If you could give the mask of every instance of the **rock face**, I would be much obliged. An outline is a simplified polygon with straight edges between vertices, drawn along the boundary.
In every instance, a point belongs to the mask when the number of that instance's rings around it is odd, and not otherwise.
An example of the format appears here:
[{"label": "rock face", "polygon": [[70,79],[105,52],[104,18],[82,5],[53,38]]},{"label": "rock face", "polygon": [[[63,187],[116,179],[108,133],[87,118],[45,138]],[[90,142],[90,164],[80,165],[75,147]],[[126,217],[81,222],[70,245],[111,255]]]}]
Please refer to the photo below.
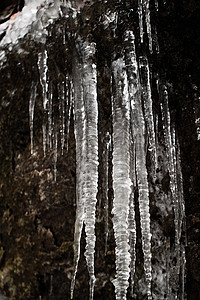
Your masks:
[{"label": "rock face", "polygon": [[[91,148],[96,149],[92,141],[93,133],[87,118],[94,116],[89,104],[94,76],[96,76],[96,100],[98,105],[98,184],[95,233],[96,239],[94,266],[96,280],[93,299],[115,299],[114,284],[118,299],[127,291],[120,292],[121,276],[124,287],[128,282],[116,264],[121,263],[126,273],[131,271],[131,282],[127,292],[126,299],[150,299],[148,286],[151,282],[152,299],[200,299],[200,279],[199,275],[200,259],[199,241],[200,219],[199,190],[200,166],[199,162],[200,134],[199,82],[200,74],[198,20],[200,16],[200,6],[192,1],[171,1],[150,3],[150,8],[143,6],[143,20],[140,14],[140,1],[111,1],[76,1],[55,1],[53,5],[43,1],[26,2],[24,8],[14,21],[1,24],[0,121],[0,262],[0,290],[10,299],[69,299],[71,282],[74,272],[74,250],[78,249],[74,236],[75,221],[78,207],[81,216],[82,206],[77,201],[79,196],[86,199],[83,205],[87,207],[87,193],[85,185],[90,169],[87,156]],[[80,256],[74,290],[74,299],[89,299],[89,279],[84,252],[90,242],[88,230],[91,225],[86,216],[95,212],[90,210],[82,215],[83,234],[80,243]],[[118,170],[125,175],[128,190],[124,193],[119,189],[117,194],[133,201],[128,202],[125,209],[115,194],[120,183]],[[143,222],[143,211],[151,219],[151,255],[149,260],[149,237],[144,241],[144,235],[148,236],[148,221]],[[130,230],[129,241],[132,250],[121,248],[128,230]],[[128,265],[119,252],[130,251],[130,261]],[[124,214],[123,224],[118,225],[118,209]],[[90,136],[90,143],[79,135],[89,127],[86,137]],[[88,45],[96,45],[88,61]],[[91,247],[86,256],[87,264],[91,265]],[[141,43],[141,19],[144,28],[143,43]],[[125,91],[132,95],[130,107]],[[78,120],[82,120],[83,128],[77,129]],[[152,267],[152,283],[147,274]],[[138,108],[134,101],[140,98],[141,104]],[[146,183],[148,197],[142,189]],[[92,174],[88,182],[97,180]],[[78,106],[83,98],[83,109]],[[135,42],[135,55],[131,46]],[[123,156],[129,146],[131,151]],[[126,225],[125,210],[129,220]],[[143,198],[147,199],[142,210]],[[88,78],[92,72],[96,72],[92,78]],[[124,166],[128,160],[131,166]],[[120,112],[125,115],[120,120]],[[126,228],[126,233],[119,233]],[[183,207],[185,201],[185,216]],[[78,144],[77,133],[80,139]]]}]

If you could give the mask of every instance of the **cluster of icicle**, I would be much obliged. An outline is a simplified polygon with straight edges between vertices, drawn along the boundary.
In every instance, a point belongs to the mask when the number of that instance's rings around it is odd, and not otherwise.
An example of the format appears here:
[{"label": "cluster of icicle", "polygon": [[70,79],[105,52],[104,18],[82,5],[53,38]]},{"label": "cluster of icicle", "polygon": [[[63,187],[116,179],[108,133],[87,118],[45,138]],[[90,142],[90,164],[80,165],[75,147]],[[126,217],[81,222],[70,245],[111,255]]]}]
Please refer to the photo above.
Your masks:
[{"label": "cluster of icicle", "polygon": [[[136,256],[136,245],[135,192],[137,189],[142,239],[142,247],[144,258],[144,267],[146,294],[148,299],[152,299],[151,282],[152,282],[151,247],[149,189],[148,174],[155,182],[157,165],[157,140],[156,119],[153,113],[152,104],[150,71],[147,57],[143,56],[138,59],[136,55],[134,33],[128,30],[125,35],[123,55],[112,62],[112,74],[111,83],[113,127],[112,139],[113,149],[113,185],[114,195],[112,212],[114,233],[116,245],[116,277],[113,281],[117,300],[126,299],[127,290],[130,282],[133,293]],[[85,254],[90,280],[90,300],[93,298],[95,283],[94,257],[95,249],[95,220],[98,186],[98,115],[97,92],[97,67],[95,61],[95,54],[96,48],[95,44],[76,38],[76,44],[73,55],[73,66],[71,78],[67,76],[65,81],[59,83],[58,87],[60,119],[59,123],[53,118],[52,105],[53,93],[48,74],[48,53],[44,49],[38,56],[38,66],[43,97],[43,107],[45,114],[43,125],[43,148],[45,156],[48,147],[54,151],[54,177],[56,181],[56,172],[58,133],[58,126],[60,131],[62,153],[64,150],[65,138],[69,133],[69,118],[72,102],[74,109],[74,122],[76,145],[76,206],[77,204],[74,239],[74,271],[71,286],[71,299],[73,295],[80,253],[80,242],[83,228],[85,224],[86,242],[86,249]],[[176,272],[180,272],[181,264],[185,264],[183,257],[180,253],[185,250],[181,248],[180,243],[184,213],[184,207],[181,172],[177,137],[175,133],[175,128],[171,123],[168,105],[168,95],[167,88],[158,81],[158,87],[161,103],[162,120],[168,164],[168,168],[170,179],[170,189],[175,218],[175,248],[178,262]],[[141,43],[143,39],[143,14],[145,17],[150,53],[152,50],[152,42],[150,22],[149,1],[140,0],[138,6]],[[33,142],[33,130],[34,110],[37,86],[33,83],[29,106],[30,120],[31,152],[34,153]],[[151,161],[150,172],[146,167],[147,152]]]}]

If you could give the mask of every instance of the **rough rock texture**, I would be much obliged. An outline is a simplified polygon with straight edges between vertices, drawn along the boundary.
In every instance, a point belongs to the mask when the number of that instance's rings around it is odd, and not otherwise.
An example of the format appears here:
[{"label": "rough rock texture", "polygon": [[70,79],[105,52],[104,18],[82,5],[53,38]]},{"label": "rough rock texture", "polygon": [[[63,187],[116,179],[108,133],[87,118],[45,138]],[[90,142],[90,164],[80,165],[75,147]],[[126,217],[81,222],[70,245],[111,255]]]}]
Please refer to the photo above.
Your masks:
[{"label": "rough rock texture", "polygon": [[[42,89],[39,83],[39,74],[37,65],[38,53],[42,51],[44,45],[25,37],[19,46],[24,51],[17,52],[14,47],[10,53],[6,47],[7,61],[1,66],[0,79],[1,84],[0,95],[0,265],[0,290],[10,299],[30,300],[41,299],[69,299],[70,285],[73,268],[73,238],[76,207],[75,200],[76,165],[75,158],[76,153],[74,133],[73,112],[70,120],[68,152],[66,144],[62,156],[60,141],[58,145],[57,176],[56,183],[53,178],[54,154],[50,150],[44,158],[42,143],[42,127],[44,111],[42,101]],[[193,109],[198,110],[200,93],[200,58],[199,53],[200,33],[197,25],[200,17],[200,5],[193,1],[177,1],[159,1],[159,12],[155,12],[152,4],[152,25],[157,27],[160,53],[148,54],[154,75],[158,72],[166,81],[171,89],[169,104],[172,117],[178,131],[182,165],[184,194],[186,209],[186,234],[187,238],[186,255],[186,288],[187,300],[200,299],[200,250],[199,246],[200,234],[200,157],[200,142],[197,138],[197,116]],[[98,49],[97,54],[99,121],[99,186],[96,230],[97,234],[95,266],[96,282],[94,299],[114,299],[114,288],[110,280],[115,276],[115,246],[111,218],[109,217],[109,232],[107,253],[104,257],[104,216],[101,209],[104,205],[103,176],[103,141],[107,132],[112,133],[109,81],[110,77],[111,56],[120,56],[125,30],[134,27],[137,42],[138,56],[149,51],[146,39],[143,46],[139,45],[139,39],[137,9],[137,1],[94,1],[94,5],[86,5],[81,11],[76,25],[62,17],[48,27],[50,33],[45,44],[49,54],[49,71],[54,91],[54,107],[55,121],[59,122],[59,104],[57,98],[58,91],[56,86],[58,81],[65,80],[65,73],[71,73],[74,41],[72,37],[74,33],[78,34],[84,39],[95,41]],[[85,240],[83,235],[81,242],[81,254],[74,295],[74,299],[88,299],[88,275],[84,255]],[[38,82],[34,121],[34,154],[30,154],[29,104],[31,83]],[[173,216],[169,215],[164,222],[154,206],[154,196],[151,195],[151,215],[152,221],[161,219],[165,236],[169,238],[172,245],[174,237]],[[136,277],[140,277],[142,270],[141,238],[139,233],[137,243]],[[108,9],[112,12],[118,12],[118,24],[113,37],[113,23],[106,23],[105,13]],[[169,174],[161,175],[159,184],[166,195],[169,190]],[[159,110],[159,101],[154,78],[152,88],[155,113]],[[109,173],[109,207],[111,212],[113,193],[110,166]],[[63,27],[67,45],[63,44]],[[144,299],[139,291],[136,299]],[[111,166],[112,155],[110,154],[109,161]],[[127,299],[132,299],[128,291]],[[139,222],[136,218],[137,226]]]}]

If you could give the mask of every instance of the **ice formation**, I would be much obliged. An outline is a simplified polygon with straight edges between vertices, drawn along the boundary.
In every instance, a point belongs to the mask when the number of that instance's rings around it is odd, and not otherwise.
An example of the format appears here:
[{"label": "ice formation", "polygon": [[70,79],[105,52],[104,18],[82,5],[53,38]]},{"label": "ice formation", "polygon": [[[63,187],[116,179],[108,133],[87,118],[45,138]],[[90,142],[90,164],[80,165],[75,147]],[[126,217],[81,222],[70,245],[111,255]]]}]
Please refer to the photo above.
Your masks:
[{"label": "ice formation", "polygon": [[[136,242],[138,238],[136,227],[140,225],[144,275],[139,290],[144,289],[141,293],[149,299],[160,299],[166,295],[171,300],[176,293],[170,285],[170,279],[177,278],[177,274],[182,273],[181,293],[184,298],[184,270],[185,262],[184,247],[181,241],[184,213],[184,205],[179,145],[175,126],[171,120],[168,99],[168,89],[165,83],[157,80],[161,117],[153,110],[152,82],[152,75],[147,55],[136,56],[135,36],[132,30],[124,32],[122,50],[119,56],[115,53],[111,56],[111,78],[110,83],[112,114],[112,130],[106,133],[103,157],[105,170],[103,184],[104,188],[105,256],[107,251],[109,210],[108,181],[112,175],[114,196],[112,207],[112,217],[116,249],[116,275],[113,281],[115,288],[116,299],[126,299],[130,281],[130,293],[134,295],[136,275]],[[80,244],[83,228],[86,234],[86,248],[85,255],[90,281],[90,300],[93,299],[95,280],[94,258],[96,237],[95,232],[96,210],[98,187],[98,152],[99,148],[98,131],[98,97],[97,93],[98,73],[98,66],[96,58],[97,45],[89,39],[83,38],[75,34],[71,34],[73,49],[72,70],[62,76],[58,76],[57,83],[53,82],[49,66],[49,54],[44,42],[48,35],[48,25],[61,16],[65,15],[67,21],[70,11],[73,22],[77,22],[76,17],[81,11],[83,3],[77,3],[78,8],[69,1],[36,1],[27,1],[21,13],[17,15],[16,19],[0,25],[0,30],[6,30],[6,34],[1,43],[2,48],[9,45],[10,49],[22,38],[28,33],[33,36],[36,41],[42,42],[38,56],[37,64],[40,82],[32,84],[29,102],[29,115],[31,155],[34,151],[33,142],[34,109],[36,100],[37,84],[40,83],[41,96],[43,101],[43,122],[42,127],[44,156],[52,150],[54,179],[56,182],[58,153],[60,148],[63,156],[68,149],[70,120],[72,111],[74,118],[74,129],[76,145],[76,214],[74,238],[74,269],[71,285],[71,299],[73,296],[76,276],[80,254]],[[175,267],[172,262],[171,253],[168,245],[169,241],[164,237],[164,246],[160,246],[159,234],[163,236],[162,230],[156,222],[150,224],[150,194],[154,188],[155,204],[162,215],[167,216],[171,211],[173,206],[175,234],[175,253],[173,258],[177,260]],[[144,28],[146,28],[150,53],[152,52],[152,39],[149,0],[138,0],[139,31],[140,43],[145,42]],[[166,196],[160,188],[154,187],[155,181],[168,173],[170,178],[170,192]],[[102,18],[102,24],[106,30],[109,26],[109,22],[113,24],[113,37],[116,33],[114,26],[117,22],[117,14],[110,12]],[[162,253],[158,258],[160,265],[152,264],[152,242],[155,238],[154,247],[161,247]],[[164,144],[166,154],[165,163],[160,159],[163,150],[159,138],[158,121],[162,124],[164,136]],[[108,173],[109,163],[108,156],[112,150],[112,174]],[[67,48],[66,29],[64,29],[62,38],[63,44]],[[55,112],[56,98],[58,105],[58,117]],[[159,1],[155,0],[155,6],[157,10]],[[180,283],[176,281],[175,285],[177,290]],[[152,279],[156,284],[156,288],[152,286]],[[136,214],[140,219],[136,223]],[[136,209],[137,202],[139,207],[138,213]],[[162,175],[158,173],[162,168]],[[147,165],[147,156],[150,161]]]},{"label": "ice formation", "polygon": [[131,261],[130,254],[128,222],[129,208],[129,202],[131,191],[130,168],[130,106],[128,90],[128,82],[125,65],[123,59],[119,59],[113,62],[113,74],[114,80],[112,109],[113,113],[113,181],[114,197],[112,214],[113,212],[113,226],[115,235],[116,249],[116,279],[113,281],[115,286],[116,299],[126,299],[127,289],[129,285],[130,261]]},{"label": "ice formation", "polygon": [[[146,280],[147,288],[147,295],[150,300],[151,298],[151,239],[150,224],[149,201],[149,191],[147,178],[146,157],[145,142],[146,144],[145,137],[146,135],[144,118],[142,109],[141,94],[141,90],[143,85],[140,86],[138,66],[135,50],[134,40],[134,36],[132,32],[127,32],[126,37],[126,61],[129,83],[129,88],[131,108],[131,120],[132,130],[135,152],[135,170],[136,184],[138,191],[140,218],[142,238],[142,245],[144,256],[144,268]],[[151,102],[149,100],[147,105],[151,106]],[[145,89],[145,83],[144,86]]]},{"label": "ice formation", "polygon": [[[139,23],[140,39],[141,43],[143,43],[144,37],[144,22],[145,20],[145,25],[148,37],[149,46],[149,50],[152,54],[153,49],[152,48],[152,37],[151,28],[150,13],[150,9],[149,4],[150,6],[149,0],[138,0],[138,11]],[[157,7],[157,3],[155,3],[156,8]]]},{"label": "ice formation", "polygon": [[97,81],[96,66],[93,62],[95,51],[95,45],[85,42],[83,44],[81,40],[77,44],[77,52],[75,56],[79,55],[82,59],[82,61],[78,63],[77,57],[76,60],[75,58],[73,76],[74,88],[74,99],[75,133],[77,153],[77,209],[75,229],[75,242],[74,240],[75,248],[75,270],[71,288],[71,297],[73,297],[73,292],[76,273],[80,252],[80,241],[83,224],[85,225],[86,239],[86,249],[85,253],[90,279],[90,299],[93,299],[94,286],[95,282],[94,270],[95,234],[95,218],[97,197],[98,173],[98,131],[97,127],[98,117],[97,92]]},{"label": "ice formation", "polygon": [[31,147],[31,154],[33,154],[33,134],[34,118],[34,112],[36,97],[36,93],[37,85],[34,83],[32,83],[31,92],[29,103],[29,121],[30,131]]}]

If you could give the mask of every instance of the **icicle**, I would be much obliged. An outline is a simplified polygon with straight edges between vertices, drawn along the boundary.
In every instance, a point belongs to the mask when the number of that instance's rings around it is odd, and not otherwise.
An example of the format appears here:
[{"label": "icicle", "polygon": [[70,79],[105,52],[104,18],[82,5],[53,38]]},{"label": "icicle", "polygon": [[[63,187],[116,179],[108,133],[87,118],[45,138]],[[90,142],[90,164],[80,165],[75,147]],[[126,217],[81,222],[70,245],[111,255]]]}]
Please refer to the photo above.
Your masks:
[{"label": "icicle", "polygon": [[43,105],[45,111],[46,109],[48,100],[47,96],[48,90],[47,73],[48,69],[47,61],[48,59],[48,55],[46,50],[45,50],[38,54],[38,66],[40,77],[40,82],[42,87],[43,95]]},{"label": "icicle", "polygon": [[66,95],[67,99],[66,116],[66,121],[67,119],[66,126],[66,148],[68,152],[69,131],[70,127],[70,125],[71,111],[74,100],[74,88],[72,80],[68,80],[70,79],[66,76],[66,80],[67,86],[66,85],[67,91]]},{"label": "icicle", "polygon": [[150,153],[151,162],[152,164],[151,169],[152,167],[152,172],[151,176],[155,179],[156,174],[157,162],[156,146],[155,137],[154,120],[153,116],[152,99],[151,93],[150,74],[149,67],[147,58],[143,56],[139,58],[140,77],[142,90],[144,106],[144,115],[145,121],[147,128],[149,142],[148,149]]},{"label": "icicle", "polygon": [[[183,191],[182,176],[180,162],[180,155],[179,144],[176,136],[175,127],[173,124],[171,124],[169,108],[168,103],[168,94],[166,86],[160,88],[163,90],[163,103],[161,103],[161,108],[163,124],[165,143],[167,150],[168,160],[168,164],[170,179],[170,184],[171,196],[174,212],[175,239],[175,244],[176,264],[174,267],[174,278],[181,274],[182,283],[179,289],[181,299],[184,299],[184,288],[185,266],[185,256],[184,243],[181,244],[181,238],[183,227],[183,223],[185,216],[184,204]],[[177,294],[178,292],[178,286],[177,288]]]},{"label": "icicle", "polygon": [[150,15],[149,0],[143,0],[144,2],[144,6],[145,20],[146,24],[147,32],[149,43],[149,49],[150,53],[154,52],[152,50],[152,40],[151,25]]},{"label": "icicle", "polygon": [[167,150],[168,161],[169,167],[170,183],[171,197],[174,210],[175,238],[175,242],[176,248],[179,247],[179,237],[180,235],[178,223],[179,222],[178,209],[177,191],[176,172],[176,168],[175,170],[176,165],[175,148],[174,150],[173,137],[171,131],[171,125],[169,108],[168,103],[168,92],[166,87],[164,85],[163,90],[163,103],[161,103],[161,109],[163,125],[164,133],[165,143]]},{"label": "icicle", "polygon": [[143,0],[138,0],[138,11],[139,23],[140,39],[141,43],[143,43],[143,37],[144,33],[143,24]]},{"label": "icicle", "polygon": [[58,84],[59,100],[59,106],[60,122],[60,126],[61,144],[61,152],[63,156],[64,145],[65,143],[65,87],[64,89],[65,83],[63,82],[60,84]]},{"label": "icicle", "polygon": [[[48,69],[47,62],[48,58],[47,51],[45,50],[38,54],[38,66],[40,77],[40,82],[42,87],[43,97],[43,107],[46,113],[46,111],[48,100],[48,92],[47,73]],[[46,132],[47,130],[45,121],[43,121],[42,129],[43,133],[43,148],[44,156],[46,155],[46,151],[47,137]]]},{"label": "icicle", "polygon": [[158,55],[160,53],[160,49],[158,41],[158,37],[156,25],[155,27],[154,40],[156,52]]},{"label": "icicle", "polygon": [[44,122],[42,126],[43,138],[43,148],[44,158],[46,155],[46,148],[47,140],[46,129],[46,125]]},{"label": "icicle", "polygon": [[131,193],[129,205],[129,218],[128,216],[129,222],[129,241],[131,258],[130,269],[130,286],[131,296],[133,297],[134,276],[135,272],[136,253],[135,251],[136,243],[136,225],[135,216],[134,197],[134,191],[131,192]]},{"label": "icicle", "polygon": [[52,112],[53,96],[53,89],[52,84],[50,81],[49,95],[50,93],[49,97],[48,106],[48,136],[47,134],[48,138],[48,143],[49,149],[52,149],[52,130],[53,132],[52,125]]},{"label": "icicle", "polygon": [[140,40],[142,44],[143,42],[144,31],[143,22],[143,14],[145,17],[145,21],[146,27],[149,43],[149,50],[151,54],[152,52],[152,41],[151,26],[150,15],[149,0],[138,0],[138,12],[139,22]]},{"label": "icicle", "polygon": [[104,207],[105,215],[104,213],[105,227],[105,255],[107,254],[107,250],[108,232],[108,227],[109,209],[108,192],[108,179],[109,159],[109,154],[111,150],[110,151],[111,143],[111,137],[109,132],[107,132],[106,137],[106,147],[104,155],[105,159],[104,163],[105,165],[105,171],[103,188],[104,194],[105,192],[104,199],[105,197],[104,202],[105,202]]},{"label": "icicle", "polygon": [[58,136],[57,127],[55,124],[54,133],[54,142],[53,140],[54,144],[53,150],[54,164],[54,180],[56,183],[57,175],[57,152]]},{"label": "icicle", "polygon": [[32,83],[31,92],[31,94],[29,102],[29,121],[30,131],[31,147],[31,154],[33,154],[33,130],[34,116],[34,112],[36,96],[37,85],[34,83]]},{"label": "icicle", "polygon": [[86,142],[84,134],[86,125],[86,120],[84,104],[82,78],[80,72],[82,65],[78,61],[76,57],[74,57],[73,70],[73,77],[74,99],[74,125],[75,129],[76,149],[76,206],[77,204],[76,211],[76,216],[74,238],[74,271],[71,283],[71,299],[73,299],[73,295],[75,283],[76,274],[77,272],[80,255],[80,243],[83,225],[84,217],[84,204],[85,206],[83,195],[83,175],[84,165],[83,158],[84,160],[83,153],[83,149],[85,146],[85,142]]},{"label": "icicle", "polygon": [[[109,132],[106,132],[104,137],[103,140],[103,145],[102,162],[103,166],[102,168],[104,171],[102,181],[102,197],[104,201],[104,208],[103,212],[104,224],[105,248],[105,255],[107,254],[107,250],[108,232],[108,226],[109,210],[108,191],[108,183],[109,161],[109,156],[111,149],[111,136]],[[98,205],[99,212],[102,208],[101,207],[102,202],[100,197]],[[102,214],[99,213],[99,217],[98,221],[100,222],[101,220]]]},{"label": "icicle", "polygon": [[82,43],[81,40],[77,42],[77,46],[82,62],[78,64],[77,59],[75,58],[73,75],[74,85],[74,104],[75,126],[75,132],[77,152],[77,198],[77,210],[74,240],[75,248],[74,252],[75,260],[75,270],[71,286],[71,297],[73,297],[73,293],[75,278],[80,252],[80,241],[83,224],[83,220],[85,224],[86,240],[86,249],[85,254],[90,280],[90,300],[93,299],[94,286],[95,282],[94,269],[95,235],[95,223],[96,201],[98,177],[98,133],[97,128],[98,118],[97,95],[97,81],[96,66],[93,62],[95,51],[95,45],[86,42]]},{"label": "icicle", "polygon": [[145,127],[141,99],[139,84],[139,76],[135,48],[134,40],[134,36],[132,31],[126,31],[125,49],[126,65],[127,69],[128,79],[128,85],[130,97],[131,109],[131,118],[132,132],[135,143],[136,173],[136,179],[138,188],[139,200],[139,207],[141,228],[142,238],[142,245],[144,256],[144,270],[145,274],[146,282],[147,293],[148,299],[151,299],[151,282],[152,278],[151,271],[151,239],[150,224],[149,201],[149,194],[147,176],[146,161],[145,142]]},{"label": "icicle", "polygon": [[131,190],[130,169],[130,154],[129,150],[130,142],[130,109],[127,78],[125,64],[122,58],[120,58],[116,61],[114,61],[112,65],[114,78],[114,94],[112,106],[113,112],[113,187],[114,191],[113,208],[112,212],[113,214],[113,224],[116,246],[116,278],[113,282],[115,287],[116,299],[119,300],[126,299],[126,295],[129,284],[130,263],[128,222],[129,206],[129,202]]},{"label": "icicle", "polygon": [[98,132],[97,128],[98,120],[97,89],[97,80],[96,65],[91,61],[94,57],[95,51],[95,44],[90,44],[84,43],[83,66],[83,83],[86,117],[86,128],[85,137],[87,142],[86,145],[85,153],[82,155],[86,157],[85,174],[86,176],[85,181],[85,185],[83,189],[84,193],[85,211],[84,213],[85,217],[84,224],[85,222],[86,242],[86,248],[85,255],[87,263],[90,279],[90,300],[94,299],[93,298],[94,286],[95,282],[94,269],[94,263],[95,241],[96,240],[95,233],[95,214],[96,210],[98,178]]}]

